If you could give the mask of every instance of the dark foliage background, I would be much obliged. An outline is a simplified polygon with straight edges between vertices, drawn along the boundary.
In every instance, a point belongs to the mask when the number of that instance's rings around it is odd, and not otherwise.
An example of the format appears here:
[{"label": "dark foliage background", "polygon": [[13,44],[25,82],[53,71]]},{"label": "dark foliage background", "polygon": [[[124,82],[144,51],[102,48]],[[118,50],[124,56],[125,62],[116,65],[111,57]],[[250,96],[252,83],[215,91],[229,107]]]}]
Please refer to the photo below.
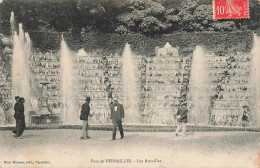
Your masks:
[{"label": "dark foliage background", "polygon": [[10,25],[9,21],[11,11],[14,11],[17,24],[22,22],[26,31],[44,31],[67,32],[75,36],[79,36],[83,33],[93,32],[112,33],[116,32],[121,34],[130,33],[140,33],[149,36],[157,34],[165,34],[172,33],[176,31],[198,32],[205,31],[225,31],[248,30],[257,30],[260,26],[260,5],[258,0],[250,0],[250,19],[224,20],[213,20],[212,1],[210,0],[130,0],[126,1],[120,0],[115,1],[111,0],[5,0],[0,5],[0,26],[1,33],[10,34]]},{"label": "dark foliage background", "polygon": [[[260,22],[260,5],[258,0],[250,0],[250,19],[224,20],[213,20],[212,0],[130,0],[128,1],[118,0],[20,0],[5,0],[0,5],[0,32],[6,35],[10,35],[10,13],[14,10],[16,24],[23,23],[23,27],[25,31],[29,32],[33,42],[34,48],[42,51],[53,50],[58,50],[60,47],[61,34],[63,33],[68,44],[71,49],[76,50],[83,48],[88,51],[100,49],[104,53],[116,52],[120,53],[126,42],[130,43],[133,50],[139,54],[143,54],[151,56],[154,54],[154,49],[157,45],[161,47],[167,42],[174,46],[178,44],[181,52],[185,53],[192,49],[195,45],[203,45],[213,50],[217,49],[225,52],[230,48],[234,49],[238,48],[244,51],[249,51],[252,45],[252,36],[253,32],[259,32]],[[14,27],[18,28],[18,24]]]},{"label": "dark foliage background", "polygon": [[[253,31],[242,31],[240,32],[204,32],[200,33],[188,32],[177,32],[170,34],[159,35],[150,37],[151,36],[145,36],[141,34],[124,34],[122,35],[114,33],[88,33],[84,34],[81,38],[77,38],[68,33],[64,33],[64,37],[68,45],[72,50],[76,51],[83,48],[88,52],[102,52],[102,56],[104,54],[116,53],[120,54],[123,50],[125,44],[127,41],[131,45],[131,49],[137,54],[148,56],[154,56],[156,46],[163,47],[167,41],[173,46],[177,46],[181,49],[179,51],[182,55],[186,55],[192,52],[196,44],[197,45],[201,45],[208,49],[221,55],[231,51],[239,51],[250,52],[253,42]],[[34,49],[38,49],[42,51],[55,50],[60,50],[61,33],[32,32],[29,32],[32,40]],[[255,32],[259,34],[260,32]]]}]

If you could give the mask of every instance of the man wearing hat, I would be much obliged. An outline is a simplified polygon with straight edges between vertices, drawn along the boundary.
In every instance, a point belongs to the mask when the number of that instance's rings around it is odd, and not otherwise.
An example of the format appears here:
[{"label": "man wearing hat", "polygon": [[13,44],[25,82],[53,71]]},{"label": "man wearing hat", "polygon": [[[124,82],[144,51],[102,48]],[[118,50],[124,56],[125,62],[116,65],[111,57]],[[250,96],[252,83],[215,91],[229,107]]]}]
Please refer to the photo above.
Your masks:
[{"label": "man wearing hat", "polygon": [[86,99],[86,101],[82,106],[81,112],[80,119],[81,120],[83,121],[83,125],[80,139],[84,139],[91,138],[88,135],[88,116],[92,116],[90,114],[90,108],[89,104],[91,99],[89,99],[91,98],[87,96]]},{"label": "man wearing hat", "polygon": [[187,105],[188,104],[184,102],[180,105],[182,106],[178,108],[177,114],[178,126],[175,133],[177,137],[178,135],[178,134],[181,128],[182,128],[182,132],[184,137],[186,132],[187,116],[188,110]]},{"label": "man wearing hat", "polygon": [[112,140],[115,140],[116,136],[117,127],[118,127],[120,132],[121,138],[122,140],[124,136],[122,125],[122,123],[124,119],[124,109],[123,105],[118,103],[119,96],[118,95],[114,95],[113,99],[113,103],[111,103],[110,107],[111,115],[111,119],[113,123],[113,127]]},{"label": "man wearing hat", "polygon": [[14,135],[16,135],[16,138],[21,139],[22,139],[22,135],[26,126],[25,119],[24,111],[24,107],[25,99],[22,97],[16,96],[15,98],[16,102],[14,108],[15,112],[14,117],[16,121],[16,128],[13,132]]}]

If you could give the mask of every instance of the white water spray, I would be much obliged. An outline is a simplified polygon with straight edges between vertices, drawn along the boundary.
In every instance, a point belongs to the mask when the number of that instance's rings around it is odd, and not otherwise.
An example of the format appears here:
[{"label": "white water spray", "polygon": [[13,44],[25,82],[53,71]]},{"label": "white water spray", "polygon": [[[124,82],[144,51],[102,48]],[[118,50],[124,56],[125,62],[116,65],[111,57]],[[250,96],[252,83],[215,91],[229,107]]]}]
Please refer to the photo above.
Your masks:
[{"label": "white water spray", "polygon": [[62,98],[63,108],[62,121],[65,123],[77,123],[77,121],[79,121],[78,115],[77,117],[78,112],[77,112],[74,98],[74,94],[75,90],[73,88],[74,84],[73,79],[74,75],[73,70],[73,63],[70,52],[64,39],[62,34],[61,49],[61,78]]},{"label": "white water spray", "polygon": [[76,54],[78,56],[88,56],[88,55],[84,49],[83,48],[79,50]]},{"label": "white water spray", "polygon": [[138,123],[140,122],[140,118],[138,105],[139,99],[137,86],[138,80],[136,79],[135,72],[136,68],[134,64],[133,55],[129,44],[127,43],[125,46],[123,53],[123,76],[124,96],[125,116],[125,118],[126,122],[131,123]]},{"label": "white water spray", "polygon": [[14,31],[13,40],[13,47],[12,68],[12,88],[13,92],[12,97],[17,96],[24,97],[25,99],[25,114],[28,118],[28,113],[31,109],[30,100],[29,102],[30,94],[29,71],[29,64],[28,66],[29,61],[29,57],[31,49],[31,41],[28,33],[24,34],[23,27],[22,29],[22,24],[19,24],[19,33],[18,35],[16,31]]},{"label": "white water spray", "polygon": [[[252,75],[251,73],[252,91],[251,89],[252,95],[252,100],[249,102],[251,102],[253,106],[251,110],[252,114],[251,113],[252,123],[253,125],[260,126],[260,87],[260,37],[258,37],[255,33],[254,36],[254,43],[253,48],[251,52],[253,56],[252,60],[252,64],[251,67],[252,67],[251,71]],[[253,116],[257,117],[256,118],[256,120],[255,120]]]},{"label": "white water spray", "polygon": [[10,18],[11,31],[11,35],[13,35],[15,30],[15,22],[14,17],[14,13],[12,10]]},{"label": "white water spray", "polygon": [[192,64],[191,71],[190,84],[191,104],[193,108],[192,107],[191,114],[191,122],[193,122],[196,124],[207,124],[209,116],[208,116],[209,96],[208,92],[209,84],[208,72],[206,67],[204,57],[205,53],[202,47],[201,46],[197,46],[194,51],[193,54]]}]

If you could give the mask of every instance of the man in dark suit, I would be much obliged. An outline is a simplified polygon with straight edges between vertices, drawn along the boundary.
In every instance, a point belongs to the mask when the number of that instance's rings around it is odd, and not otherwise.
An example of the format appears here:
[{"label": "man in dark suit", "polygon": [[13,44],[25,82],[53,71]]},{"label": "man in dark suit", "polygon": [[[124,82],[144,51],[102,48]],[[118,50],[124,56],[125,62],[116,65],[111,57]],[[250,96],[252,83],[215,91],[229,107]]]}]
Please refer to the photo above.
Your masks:
[{"label": "man in dark suit", "polygon": [[86,101],[82,106],[80,118],[81,121],[82,119],[83,123],[82,130],[80,139],[86,139],[91,138],[88,135],[88,119],[89,115],[91,118],[90,112],[90,108],[89,104],[91,99],[89,98],[91,97],[86,97]]},{"label": "man in dark suit", "polygon": [[111,115],[111,119],[113,123],[113,129],[112,140],[115,140],[116,136],[117,127],[118,127],[120,132],[121,138],[122,140],[124,136],[122,125],[123,120],[124,122],[124,109],[123,105],[118,103],[119,96],[118,95],[114,95],[113,99],[113,103],[111,103],[110,107]]},{"label": "man in dark suit", "polygon": [[25,99],[22,97],[20,97],[16,96],[15,98],[17,102],[16,103],[14,108],[15,110],[14,118],[16,119],[16,128],[13,132],[13,134],[15,134],[17,139],[22,139],[22,135],[25,129],[26,125],[25,121],[24,108]]},{"label": "man in dark suit", "polygon": [[177,115],[178,122],[178,126],[176,130],[176,136],[178,136],[178,133],[182,127],[182,132],[184,137],[186,132],[187,116],[188,110],[187,105],[188,104],[183,102],[180,108],[178,108]]}]

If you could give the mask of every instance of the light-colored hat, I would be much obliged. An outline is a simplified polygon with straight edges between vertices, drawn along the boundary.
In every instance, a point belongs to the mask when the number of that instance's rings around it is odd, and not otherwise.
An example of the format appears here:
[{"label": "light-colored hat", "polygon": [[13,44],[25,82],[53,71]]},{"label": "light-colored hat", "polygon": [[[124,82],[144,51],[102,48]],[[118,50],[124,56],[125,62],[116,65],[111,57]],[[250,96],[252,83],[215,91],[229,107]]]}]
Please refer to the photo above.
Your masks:
[{"label": "light-colored hat", "polygon": [[116,93],[113,97],[113,100],[118,100],[119,98],[119,97]]}]

